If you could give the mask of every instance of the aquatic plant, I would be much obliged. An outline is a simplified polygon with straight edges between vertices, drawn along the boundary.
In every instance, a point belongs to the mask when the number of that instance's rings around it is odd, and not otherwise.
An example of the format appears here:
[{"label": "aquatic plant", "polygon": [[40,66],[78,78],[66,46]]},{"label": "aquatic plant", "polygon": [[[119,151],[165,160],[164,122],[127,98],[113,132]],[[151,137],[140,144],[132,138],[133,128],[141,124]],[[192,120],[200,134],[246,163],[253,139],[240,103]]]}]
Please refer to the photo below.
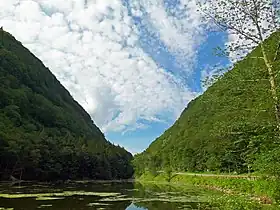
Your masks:
[{"label": "aquatic plant", "polygon": [[8,198],[12,199],[19,198],[34,198],[51,197],[61,197],[80,196],[90,196],[107,197],[120,195],[120,193],[108,192],[94,192],[76,191],[65,191],[63,192],[51,193],[47,193],[29,194],[0,194],[0,198]]}]

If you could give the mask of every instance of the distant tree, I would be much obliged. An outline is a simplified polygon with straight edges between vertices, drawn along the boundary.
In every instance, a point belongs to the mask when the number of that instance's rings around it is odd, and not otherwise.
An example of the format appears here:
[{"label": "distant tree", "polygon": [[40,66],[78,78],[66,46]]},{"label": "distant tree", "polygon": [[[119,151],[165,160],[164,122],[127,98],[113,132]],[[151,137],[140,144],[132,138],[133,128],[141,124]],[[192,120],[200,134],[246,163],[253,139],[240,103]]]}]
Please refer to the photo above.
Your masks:
[{"label": "distant tree", "polygon": [[[8,32],[3,32],[0,27],[0,180],[8,180],[12,177],[19,180],[32,180],[49,181],[75,179],[121,179],[130,178],[133,173],[133,168],[130,163],[132,159],[132,155],[123,148],[115,146],[106,140],[104,136],[101,132],[93,123],[90,117],[51,73],[38,59],[11,36]],[[2,46],[1,39],[1,35],[4,38],[5,46]]]},{"label": "distant tree", "polygon": [[171,181],[172,177],[172,170],[171,166],[167,166],[164,171],[165,171],[166,175],[166,179],[169,183]]},{"label": "distant tree", "polygon": [[252,50],[255,46],[260,45],[262,56],[255,58],[263,60],[267,71],[271,94],[274,106],[274,112],[278,130],[280,132],[280,106],[277,92],[276,77],[276,72],[274,68],[274,64],[280,49],[280,38],[279,40],[279,44],[275,52],[274,58],[270,58],[268,55],[268,50],[264,44],[264,40],[271,34],[280,28],[280,0],[198,0],[199,9],[203,13],[206,20],[216,25],[219,29],[228,33],[231,37],[235,37],[237,41],[231,42],[227,47],[228,53],[236,53],[237,58],[241,58],[245,52]]},{"label": "distant tree", "polygon": [[253,169],[263,174],[274,176],[279,179],[280,177],[280,148],[278,147],[275,148],[271,150],[264,151],[256,156],[256,160],[253,165]]},{"label": "distant tree", "polygon": [[0,29],[1,37],[1,44],[4,45],[4,34],[3,25]]}]

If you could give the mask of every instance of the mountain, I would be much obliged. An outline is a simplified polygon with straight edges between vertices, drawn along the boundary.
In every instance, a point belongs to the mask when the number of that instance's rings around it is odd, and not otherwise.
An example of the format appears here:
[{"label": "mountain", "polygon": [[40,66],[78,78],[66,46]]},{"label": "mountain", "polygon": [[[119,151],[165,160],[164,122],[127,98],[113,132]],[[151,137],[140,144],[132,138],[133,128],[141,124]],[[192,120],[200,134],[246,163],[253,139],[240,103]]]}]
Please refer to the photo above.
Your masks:
[{"label": "mountain", "polygon": [[82,179],[84,178],[93,179],[109,179],[130,178],[133,173],[133,169],[129,162],[132,160],[132,155],[122,148],[114,145],[107,141],[98,127],[94,124],[89,115],[73,98],[44,64],[10,34],[0,29],[0,178],[5,179],[11,176],[28,180]]},{"label": "mountain", "polygon": [[[256,58],[261,56],[260,46],[255,49],[244,59],[234,65],[233,69],[226,73],[219,79],[201,95],[189,103],[177,121],[159,137],[142,153],[135,156],[134,163],[138,176],[147,170],[157,172],[155,171],[170,169],[177,171],[206,171],[247,172],[251,167],[254,162],[256,155],[275,146],[275,134],[276,122],[267,71],[263,60]],[[265,46],[270,60],[274,60],[273,65],[275,70],[280,69],[280,53],[276,54],[280,39],[280,31],[272,35],[265,42]],[[277,78],[278,87],[280,86],[280,74]]]}]

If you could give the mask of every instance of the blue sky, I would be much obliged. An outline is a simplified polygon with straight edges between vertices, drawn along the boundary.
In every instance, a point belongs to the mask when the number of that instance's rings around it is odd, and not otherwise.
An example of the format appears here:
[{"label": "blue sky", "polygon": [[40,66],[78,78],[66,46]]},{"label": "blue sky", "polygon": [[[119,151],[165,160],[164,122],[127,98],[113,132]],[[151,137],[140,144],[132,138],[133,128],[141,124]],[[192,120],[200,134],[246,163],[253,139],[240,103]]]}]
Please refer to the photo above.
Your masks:
[{"label": "blue sky", "polygon": [[215,33],[207,31],[201,15],[198,11],[194,0],[63,0],[0,0],[0,26],[11,33],[38,57],[42,60],[45,64],[69,91],[74,98],[82,105],[105,134],[108,140],[124,147],[133,153],[142,152],[157,137],[173,124],[190,100],[203,92],[201,85],[201,79],[211,74],[215,65],[223,66],[227,64],[229,60],[213,55],[213,49],[227,42],[227,35],[222,33]]},{"label": "blue sky", "polygon": [[[184,70],[178,67],[175,63],[173,56],[166,51],[164,46],[159,45],[160,53],[156,56],[152,55],[154,48],[148,44],[143,45],[145,51],[149,53],[158,64],[163,66],[167,69],[169,69],[172,74],[178,75],[178,77],[185,78],[184,82],[186,86],[190,87],[193,91],[199,94],[204,91],[201,85],[202,75],[202,71],[207,70],[211,71],[211,67],[213,67],[216,65],[222,66],[226,66],[229,62],[227,58],[223,58],[215,55],[214,50],[217,46],[223,47],[227,39],[226,35],[222,33],[213,32],[209,32],[206,39],[198,48],[197,62],[194,69],[193,74],[190,76],[181,75]],[[132,132],[121,133],[117,132],[110,132],[106,133],[106,137],[116,144],[123,145],[129,150],[134,153],[137,153],[146,149],[150,144],[153,141],[158,137],[175,122],[176,119],[173,120],[170,120],[164,123],[159,123],[155,122],[151,123],[147,122],[145,123],[149,126],[144,130],[136,130]],[[208,72],[210,74],[212,73]]]},{"label": "blue sky", "polygon": [[[141,46],[148,55],[161,67],[182,80],[183,84],[199,94],[203,92],[203,89],[201,85],[202,75],[202,71],[212,70],[209,68],[218,65],[226,66],[228,63],[228,59],[219,57],[214,54],[214,48],[219,47],[223,47],[225,42],[227,41],[227,35],[220,32],[205,32],[204,41],[197,46],[197,57],[192,74],[190,75],[185,71],[186,66],[179,66],[176,62],[176,56],[174,56],[172,52],[169,52],[168,48],[161,39],[150,32],[146,25],[141,23],[141,18],[134,18],[135,25],[137,26],[141,33]],[[150,144],[153,141],[158,137],[175,122],[175,118],[164,123],[152,122],[153,123],[146,122],[147,127],[143,133],[143,130],[138,130],[131,132],[124,133],[114,132],[110,132],[106,133],[106,137],[115,143],[121,145],[125,145],[125,147],[134,153],[145,150]],[[168,14],[176,16],[184,14],[185,11],[176,9],[181,2],[178,0],[165,0],[164,3],[165,9]],[[125,6],[126,4],[130,11],[130,5],[125,0]],[[186,107],[188,102],[185,103]]]}]

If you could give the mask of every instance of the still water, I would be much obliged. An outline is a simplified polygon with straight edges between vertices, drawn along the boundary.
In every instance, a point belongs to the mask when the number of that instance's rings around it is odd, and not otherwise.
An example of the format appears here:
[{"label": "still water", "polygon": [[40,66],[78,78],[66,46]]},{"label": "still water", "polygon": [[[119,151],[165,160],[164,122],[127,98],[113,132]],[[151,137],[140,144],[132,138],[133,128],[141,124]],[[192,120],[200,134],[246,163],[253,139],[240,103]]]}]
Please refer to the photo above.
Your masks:
[{"label": "still water", "polygon": [[[210,192],[194,187],[188,187],[180,188],[179,186],[161,185],[150,184],[145,186],[139,183],[127,182],[128,183],[106,182],[99,183],[93,182],[74,182],[62,185],[63,184],[24,184],[12,186],[8,184],[0,184],[0,209],[28,210],[37,209],[72,210],[144,210],[158,210],[193,209],[205,209],[200,206],[207,206],[207,199]],[[211,209],[208,205],[207,209]]]}]

